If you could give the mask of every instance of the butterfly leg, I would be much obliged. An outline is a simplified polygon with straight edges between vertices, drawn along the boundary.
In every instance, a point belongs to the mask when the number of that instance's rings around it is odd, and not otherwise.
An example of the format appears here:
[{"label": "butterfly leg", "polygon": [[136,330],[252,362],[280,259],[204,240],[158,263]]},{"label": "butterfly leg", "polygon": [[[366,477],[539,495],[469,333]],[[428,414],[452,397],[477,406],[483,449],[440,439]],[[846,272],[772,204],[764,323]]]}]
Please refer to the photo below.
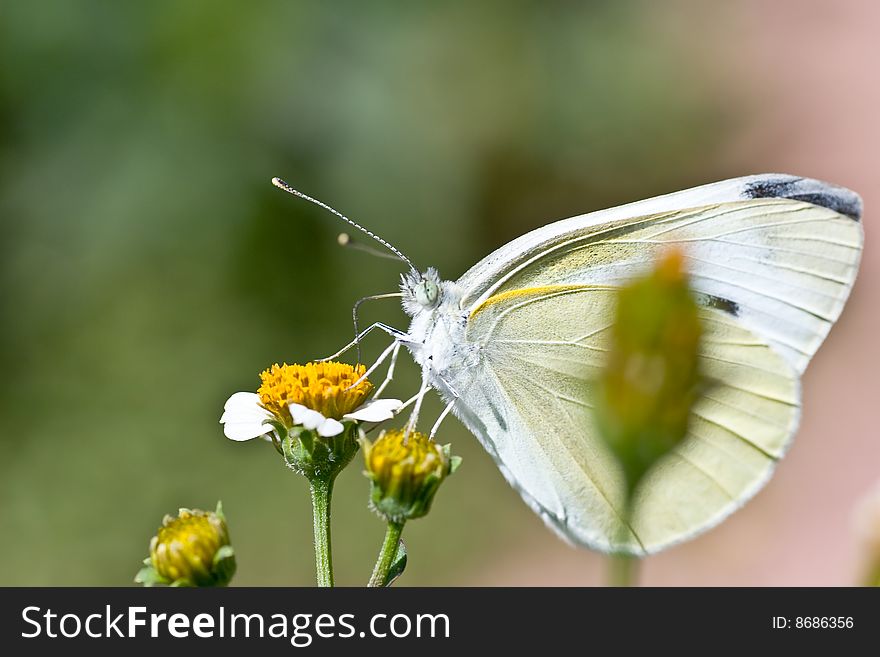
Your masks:
[{"label": "butterfly leg", "polygon": [[[433,439],[443,421],[452,410],[455,404],[459,400],[460,395],[454,388],[439,372],[435,372],[435,375],[442,385],[440,388],[441,392],[441,396],[447,399],[451,397],[451,401],[446,406],[436,421],[431,430],[429,437]],[[468,388],[473,385],[474,381],[472,381]]]},{"label": "butterfly leg", "polygon": [[[396,339],[392,344],[387,347],[377,359],[365,372],[361,377],[347,388],[347,390],[355,387],[365,380],[373,372],[393,353],[392,361],[396,356],[400,346],[400,344]],[[386,380],[382,385],[383,388],[388,380],[386,376]],[[390,372],[394,365],[393,361],[389,370]]]},{"label": "butterfly leg", "polygon": [[[432,387],[429,383],[426,390],[424,387],[424,378],[423,381],[423,387],[415,394],[404,402],[403,403],[397,413],[417,402],[421,403],[421,399]],[[442,381],[448,392],[453,397],[453,401],[449,406],[449,410],[444,411],[443,416],[447,415],[452,408],[453,404],[458,401],[459,395],[446,381],[446,380],[437,373],[437,378]],[[427,373],[428,378],[430,378],[430,373]],[[411,418],[409,422],[413,422]]]},{"label": "butterfly leg", "polygon": [[374,395],[375,398],[379,398],[385,388],[393,379],[395,368],[401,345],[400,341],[395,341],[393,344],[393,350],[391,355],[390,364],[385,378],[383,382],[376,391]]},{"label": "butterfly leg", "polygon": [[417,393],[417,394],[413,396],[403,403],[398,411],[398,413],[403,410],[412,405],[419,397],[421,393]]},{"label": "butterfly leg", "polygon": [[373,330],[378,328],[397,340],[405,342],[408,334],[385,324],[377,322],[366,328],[352,341],[335,353],[327,357],[319,359],[319,362],[322,362],[335,359],[357,345],[365,337]]},{"label": "butterfly leg", "polygon": [[422,403],[425,396],[431,388],[429,381],[430,377],[430,367],[425,367],[422,372],[422,382],[418,394],[414,397],[415,405],[405,428],[405,435],[409,435],[416,427]]},{"label": "butterfly leg", "polygon": [[429,435],[429,439],[433,440],[440,426],[443,421],[453,408],[458,399],[457,398],[449,402],[441,413],[433,426]]}]

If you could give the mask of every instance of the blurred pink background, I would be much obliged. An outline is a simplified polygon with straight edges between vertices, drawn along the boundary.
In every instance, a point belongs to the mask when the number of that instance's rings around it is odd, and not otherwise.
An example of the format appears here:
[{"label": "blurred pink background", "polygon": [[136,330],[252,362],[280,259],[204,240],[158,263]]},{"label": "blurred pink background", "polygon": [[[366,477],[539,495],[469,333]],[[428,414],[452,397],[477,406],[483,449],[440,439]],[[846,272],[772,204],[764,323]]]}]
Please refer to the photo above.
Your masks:
[{"label": "blurred pink background", "polygon": [[[853,508],[880,477],[880,437],[877,426],[880,380],[877,291],[880,286],[880,250],[873,240],[880,217],[878,178],[880,79],[880,2],[834,2],[785,0],[769,3],[755,0],[724,8],[713,5],[694,9],[701,15],[690,23],[682,38],[699,38],[710,52],[707,62],[730,61],[730,69],[706,71],[707,78],[717,80],[717,93],[734,96],[750,89],[753,105],[760,107],[760,123],[743,117],[724,156],[731,167],[743,173],[786,172],[828,180],[856,190],[864,199],[866,244],[859,276],[846,310],[803,377],[803,414],[799,431],[789,452],[766,487],[742,509],[706,535],[646,560],[641,573],[643,585],[707,585],[838,586],[858,583],[861,555],[853,528]],[[472,576],[470,584],[551,585],[597,585],[605,581],[602,557],[566,546],[547,531],[501,554],[496,565]],[[706,31],[694,37],[693,24],[701,24]]]}]

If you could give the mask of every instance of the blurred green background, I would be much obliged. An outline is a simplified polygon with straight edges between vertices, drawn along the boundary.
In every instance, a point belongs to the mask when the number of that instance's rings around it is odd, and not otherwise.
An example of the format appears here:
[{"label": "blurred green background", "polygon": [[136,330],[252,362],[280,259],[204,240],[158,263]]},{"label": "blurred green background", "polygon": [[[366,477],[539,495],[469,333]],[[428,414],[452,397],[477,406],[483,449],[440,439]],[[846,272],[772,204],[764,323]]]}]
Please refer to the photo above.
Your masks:
[{"label": "blurred green background", "polygon": [[[0,585],[128,585],[163,514],[182,506],[212,508],[222,498],[238,555],[237,585],[311,585],[314,573],[306,482],[285,470],[267,444],[226,441],[217,419],[230,392],[256,389],[259,371],[275,361],[301,362],[333,352],[351,337],[351,305],[361,296],[395,290],[400,265],[336,246],[335,236],[345,228],[331,216],[270,186],[276,174],[347,213],[399,247],[420,266],[436,265],[445,277],[456,278],[492,248],[551,220],[740,173],[717,155],[740,108],[731,96],[712,93],[699,60],[700,44],[641,2],[514,2],[450,3],[269,2],[230,3],[157,1],[146,3],[68,2],[3,3],[0,12],[0,337]],[[441,490],[431,516],[406,527],[411,562],[402,584],[467,584],[501,554],[546,531],[505,482],[474,439],[452,418],[440,437],[464,457],[464,466]],[[357,462],[342,475],[335,498],[333,529],[337,580],[344,585],[365,582],[383,534],[383,524],[366,509],[367,485]],[[405,327],[405,317],[393,300],[366,307],[363,318]],[[416,369],[408,362],[390,393],[405,399],[417,388]],[[366,343],[368,356],[386,345],[375,336]],[[432,399],[426,419],[440,410]]]}]

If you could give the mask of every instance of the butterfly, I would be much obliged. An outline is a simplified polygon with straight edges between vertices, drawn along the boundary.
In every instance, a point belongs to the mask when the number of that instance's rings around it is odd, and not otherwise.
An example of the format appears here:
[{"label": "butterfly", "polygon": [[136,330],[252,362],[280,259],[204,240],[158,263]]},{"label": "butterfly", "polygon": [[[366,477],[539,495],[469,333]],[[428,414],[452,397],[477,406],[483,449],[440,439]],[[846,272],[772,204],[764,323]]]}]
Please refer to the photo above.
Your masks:
[{"label": "butterfly", "polygon": [[[397,249],[328,206],[275,179],[276,186],[325,207],[385,246],[408,265],[397,294],[412,322],[406,332],[378,323],[359,334],[355,342],[377,327],[395,339],[371,369],[391,355],[390,379],[399,348],[405,347],[422,370],[422,384],[410,422],[414,425],[424,393],[436,389],[447,405],[436,426],[450,411],[471,431],[495,461],[504,477],[546,524],[567,541],[599,550],[648,555],[713,527],[750,498],[765,484],[796,431],[800,413],[800,376],[841,312],[857,275],[863,241],[861,198],[849,189],[787,174],[762,174],[731,179],[554,222],[523,235],[485,257],[455,281],[443,280],[433,267],[421,272]],[[649,269],[660,253],[672,246],[682,251],[703,326],[700,366],[713,385],[693,407],[686,439],[650,471],[636,493],[633,515],[623,520],[624,484],[620,468],[598,434],[591,414],[595,387],[604,359],[618,288]]]}]

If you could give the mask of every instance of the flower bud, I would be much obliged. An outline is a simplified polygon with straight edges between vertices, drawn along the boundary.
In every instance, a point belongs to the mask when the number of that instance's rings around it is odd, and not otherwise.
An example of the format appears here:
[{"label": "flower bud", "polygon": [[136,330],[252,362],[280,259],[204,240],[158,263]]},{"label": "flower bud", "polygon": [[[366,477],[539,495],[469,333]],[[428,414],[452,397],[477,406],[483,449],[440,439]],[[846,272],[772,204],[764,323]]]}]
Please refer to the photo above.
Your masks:
[{"label": "flower bud", "polygon": [[673,251],[660,258],[654,270],[620,290],[606,363],[599,380],[596,418],[601,434],[623,466],[629,496],[648,469],[659,459],[675,447],[686,436],[691,408],[699,396],[701,380],[698,365],[698,352],[702,329],[695,300],[690,291],[681,253]]},{"label": "flower bud", "polygon": [[859,546],[860,576],[860,583],[865,586],[880,587],[880,482],[864,496],[857,506],[855,513],[855,528]]},{"label": "flower bud", "polygon": [[177,517],[165,516],[156,536],[152,538],[150,545],[150,557],[144,561],[145,566],[134,580],[147,586],[158,584],[195,587],[226,586],[235,572],[234,551],[230,544],[227,525],[222,510],[222,505],[218,502],[216,512],[210,512],[181,508]]},{"label": "flower bud", "polygon": [[399,523],[426,515],[430,509],[433,498],[442,481],[459,466],[460,457],[450,456],[450,445],[440,446],[424,434],[416,432],[405,433],[401,430],[384,431],[374,443],[362,438],[366,469],[365,474],[371,481],[371,506],[389,522]]}]

